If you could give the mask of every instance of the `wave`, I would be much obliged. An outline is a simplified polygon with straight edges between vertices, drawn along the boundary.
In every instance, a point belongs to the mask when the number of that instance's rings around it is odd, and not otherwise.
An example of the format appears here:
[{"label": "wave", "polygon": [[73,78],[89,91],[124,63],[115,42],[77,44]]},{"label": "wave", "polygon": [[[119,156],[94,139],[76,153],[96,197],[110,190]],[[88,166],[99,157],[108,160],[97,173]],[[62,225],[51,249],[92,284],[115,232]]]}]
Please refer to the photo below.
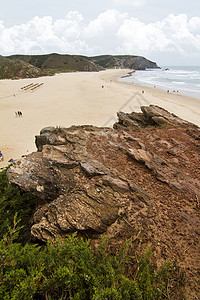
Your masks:
[{"label": "wave", "polygon": [[190,67],[165,67],[162,69],[155,69],[147,71],[137,71],[132,74],[132,76],[123,79],[123,81],[130,82],[137,84],[145,85],[150,86],[155,86],[159,87],[163,89],[169,89],[173,90],[178,88],[180,93],[189,95],[194,96],[200,98],[200,67]]}]

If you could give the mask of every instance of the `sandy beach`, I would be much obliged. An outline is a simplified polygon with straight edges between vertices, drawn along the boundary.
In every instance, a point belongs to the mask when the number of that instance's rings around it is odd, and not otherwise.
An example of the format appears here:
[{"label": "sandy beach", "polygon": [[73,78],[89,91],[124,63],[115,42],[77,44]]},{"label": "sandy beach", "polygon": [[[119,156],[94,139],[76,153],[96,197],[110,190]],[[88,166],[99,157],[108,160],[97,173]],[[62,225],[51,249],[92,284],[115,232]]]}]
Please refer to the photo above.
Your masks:
[{"label": "sandy beach", "polygon": [[[138,86],[132,84],[117,82],[118,78],[130,72],[130,70],[108,70],[99,72],[87,72],[58,74],[51,77],[43,77],[31,79],[9,80],[0,80],[0,149],[4,156],[4,161],[0,162],[0,168],[7,166],[10,159],[17,159],[36,150],[35,143],[35,135],[38,135],[41,129],[48,126],[56,126],[69,127],[72,125],[79,125],[88,124],[100,126],[111,126],[116,120],[116,115],[117,111],[131,112],[132,110],[139,111],[141,105],[157,104],[182,118],[200,126],[200,99],[167,92],[154,88]],[[18,111],[21,111],[23,115],[19,117],[14,114]]]}]

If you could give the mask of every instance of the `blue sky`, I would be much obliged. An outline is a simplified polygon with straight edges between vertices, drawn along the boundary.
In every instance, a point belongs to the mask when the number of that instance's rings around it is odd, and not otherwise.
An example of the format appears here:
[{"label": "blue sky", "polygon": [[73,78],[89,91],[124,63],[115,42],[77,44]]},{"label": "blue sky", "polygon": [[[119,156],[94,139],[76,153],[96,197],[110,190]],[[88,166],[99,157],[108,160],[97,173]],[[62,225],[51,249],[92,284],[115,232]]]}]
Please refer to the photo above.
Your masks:
[{"label": "blue sky", "polygon": [[141,55],[155,61],[160,65],[200,65],[200,1],[196,0],[185,1],[165,0],[103,0],[99,1],[81,0],[1,0],[0,15],[0,55],[21,54],[39,54],[55,52],[60,53],[91,55],[108,54],[124,54]]}]

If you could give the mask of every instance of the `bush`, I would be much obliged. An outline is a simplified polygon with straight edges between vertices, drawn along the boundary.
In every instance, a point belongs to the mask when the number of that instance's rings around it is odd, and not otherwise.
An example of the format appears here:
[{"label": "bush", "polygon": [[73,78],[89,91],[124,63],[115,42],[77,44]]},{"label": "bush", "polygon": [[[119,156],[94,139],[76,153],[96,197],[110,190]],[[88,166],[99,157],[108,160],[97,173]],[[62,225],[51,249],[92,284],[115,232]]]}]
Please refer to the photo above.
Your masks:
[{"label": "bush", "polygon": [[[32,244],[26,243],[30,234],[30,218],[36,203],[36,199],[27,193],[22,193],[16,188],[10,185],[7,181],[5,171],[0,174],[0,233],[1,237],[0,244],[0,299],[8,300],[32,300],[50,300],[54,299],[62,300],[66,299],[75,300],[104,300],[108,299],[115,300],[169,299],[172,296],[180,294],[180,288],[184,283],[183,276],[179,268],[176,263],[165,262],[161,268],[157,270],[151,262],[151,250],[148,248],[138,261],[133,261],[133,258],[127,254],[130,246],[129,240],[114,254],[109,251],[109,239],[103,239],[99,247],[94,251],[90,245],[90,241],[79,238],[74,234],[68,237],[64,243],[57,241],[53,246],[49,243],[42,247],[36,244]],[[131,268],[135,271],[128,275],[126,270]]]},{"label": "bush", "polygon": [[108,252],[107,245],[104,240],[95,252],[91,249],[89,241],[85,241],[81,238],[77,238],[75,234],[68,237],[64,243],[56,242],[53,246],[48,243],[42,250],[41,246],[28,244],[24,245],[14,242],[17,238],[21,229],[15,214],[13,227],[9,227],[8,232],[0,242],[0,299],[24,299],[61,299],[101,300],[110,299],[114,300],[149,299],[164,299],[172,292],[168,289],[169,280],[173,280],[175,265],[168,263],[164,264],[161,269],[155,271],[150,260],[151,251],[147,250],[139,260],[137,268],[137,272],[134,280],[125,276],[125,264],[129,262],[129,258],[124,253],[122,249],[114,255]]},{"label": "bush", "polygon": [[6,177],[6,169],[0,173],[0,239],[7,231],[7,227],[11,225],[15,214],[17,211],[18,216],[21,220],[20,225],[23,226],[20,233],[19,237],[19,241],[23,242],[28,240],[30,237],[30,220],[36,204],[36,198],[32,196],[28,193],[22,192],[16,187],[12,186],[8,181]]}]

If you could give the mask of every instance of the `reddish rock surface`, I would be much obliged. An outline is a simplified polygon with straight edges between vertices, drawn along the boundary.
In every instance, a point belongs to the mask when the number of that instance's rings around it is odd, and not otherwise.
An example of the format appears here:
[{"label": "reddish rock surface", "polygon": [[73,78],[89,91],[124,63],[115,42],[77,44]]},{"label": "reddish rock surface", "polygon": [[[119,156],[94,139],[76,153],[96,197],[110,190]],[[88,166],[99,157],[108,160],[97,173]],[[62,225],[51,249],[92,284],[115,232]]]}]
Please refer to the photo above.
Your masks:
[{"label": "reddish rock surface", "polygon": [[200,198],[200,130],[197,126],[186,122],[158,107],[151,106],[142,108],[143,114],[129,114],[119,113],[119,121],[114,127],[118,129],[100,128],[89,126],[79,126],[68,128],[46,128],[42,130],[40,136],[36,137],[37,152],[29,155],[14,163],[7,171],[7,175],[10,182],[17,185],[22,189],[30,192],[38,197],[38,206],[34,215],[31,233],[33,237],[44,241],[49,240],[53,242],[56,238],[65,239],[66,235],[74,231],[98,241],[101,236],[108,236],[114,249],[128,238],[132,240],[132,249],[139,252],[147,246],[152,248],[155,261],[159,266],[166,259],[177,260],[181,268],[186,274],[186,279],[185,299],[198,299],[199,295],[198,287],[199,269],[199,250],[200,224],[199,220]]}]

